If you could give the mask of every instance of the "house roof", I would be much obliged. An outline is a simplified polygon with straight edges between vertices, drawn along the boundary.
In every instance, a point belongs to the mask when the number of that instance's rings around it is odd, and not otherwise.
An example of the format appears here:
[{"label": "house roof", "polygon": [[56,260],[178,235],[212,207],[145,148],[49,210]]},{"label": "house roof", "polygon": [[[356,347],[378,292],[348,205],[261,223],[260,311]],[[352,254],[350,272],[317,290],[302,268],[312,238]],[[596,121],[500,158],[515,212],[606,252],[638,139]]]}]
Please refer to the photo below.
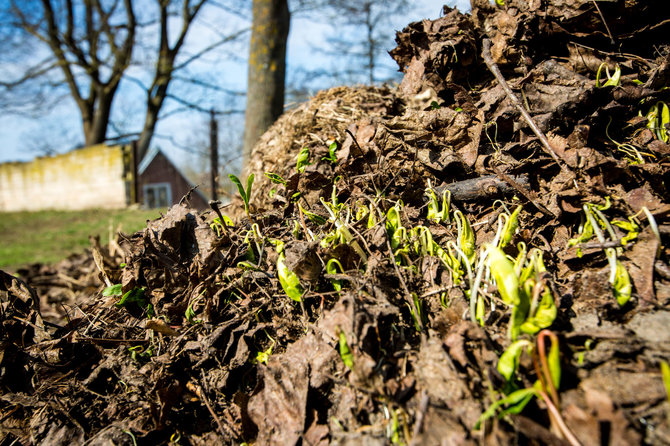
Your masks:
[{"label": "house roof", "polygon": [[[141,161],[138,165],[138,174],[143,174],[148,167],[157,155],[161,152],[160,148],[154,146],[149,149]],[[165,156],[172,165],[176,167],[170,158],[163,152],[163,156]],[[180,174],[182,173],[177,169]]]},{"label": "house roof", "polygon": [[[194,185],[189,179],[177,166],[170,158],[169,156],[158,147],[154,146],[149,149],[142,160],[139,164],[137,168],[137,174],[142,175],[151,164],[159,153],[163,155],[168,161],[180,176],[193,188]],[[203,200],[207,201],[207,197],[199,188],[194,190]]]}]

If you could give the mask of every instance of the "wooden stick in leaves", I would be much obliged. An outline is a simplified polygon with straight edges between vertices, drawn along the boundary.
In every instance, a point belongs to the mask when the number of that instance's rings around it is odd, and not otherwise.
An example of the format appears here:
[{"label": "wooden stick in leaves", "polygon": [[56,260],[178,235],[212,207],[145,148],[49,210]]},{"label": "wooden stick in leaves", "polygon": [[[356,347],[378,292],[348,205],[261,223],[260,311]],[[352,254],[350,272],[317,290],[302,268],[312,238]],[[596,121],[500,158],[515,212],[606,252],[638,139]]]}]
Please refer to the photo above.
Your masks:
[{"label": "wooden stick in leaves", "polygon": [[490,49],[491,45],[491,40],[487,38],[483,40],[482,55],[487,66],[494,75],[501,86],[514,105],[521,114],[524,119],[541,142],[545,152],[550,155],[561,168],[562,170],[571,171],[567,166],[565,160],[560,159],[552,147],[547,138],[534,121],[530,115],[523,106],[521,102],[511,89],[497,66],[492,58]]}]

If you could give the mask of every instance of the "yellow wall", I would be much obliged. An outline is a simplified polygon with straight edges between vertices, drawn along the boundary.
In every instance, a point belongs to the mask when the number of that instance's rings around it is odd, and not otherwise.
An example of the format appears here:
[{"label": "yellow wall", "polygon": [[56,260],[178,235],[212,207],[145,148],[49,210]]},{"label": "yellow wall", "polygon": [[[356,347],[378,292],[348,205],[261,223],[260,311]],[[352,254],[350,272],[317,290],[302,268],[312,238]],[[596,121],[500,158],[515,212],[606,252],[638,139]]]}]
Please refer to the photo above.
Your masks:
[{"label": "yellow wall", "polygon": [[8,211],[54,209],[117,208],[126,207],[126,188],[124,180],[123,153],[124,146],[97,145],[71,151],[65,154],[49,157],[42,157],[26,163],[8,163],[0,164],[0,211]]}]

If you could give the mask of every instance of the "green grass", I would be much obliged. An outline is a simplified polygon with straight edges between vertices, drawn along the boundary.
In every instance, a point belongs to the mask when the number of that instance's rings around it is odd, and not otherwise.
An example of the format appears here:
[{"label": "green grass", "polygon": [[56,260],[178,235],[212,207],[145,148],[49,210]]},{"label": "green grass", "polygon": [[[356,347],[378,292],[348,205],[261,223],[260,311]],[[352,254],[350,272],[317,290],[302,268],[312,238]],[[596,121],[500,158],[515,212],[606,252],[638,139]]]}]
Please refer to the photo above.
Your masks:
[{"label": "green grass", "polygon": [[19,267],[34,263],[52,263],[60,260],[75,252],[81,252],[90,245],[88,235],[99,235],[103,245],[109,242],[110,227],[114,234],[120,224],[123,233],[132,233],[145,227],[147,219],[154,219],[160,216],[158,209],[150,210],[131,209],[109,210],[96,209],[80,211],[58,211],[20,212],[0,213],[0,269],[15,272]]}]

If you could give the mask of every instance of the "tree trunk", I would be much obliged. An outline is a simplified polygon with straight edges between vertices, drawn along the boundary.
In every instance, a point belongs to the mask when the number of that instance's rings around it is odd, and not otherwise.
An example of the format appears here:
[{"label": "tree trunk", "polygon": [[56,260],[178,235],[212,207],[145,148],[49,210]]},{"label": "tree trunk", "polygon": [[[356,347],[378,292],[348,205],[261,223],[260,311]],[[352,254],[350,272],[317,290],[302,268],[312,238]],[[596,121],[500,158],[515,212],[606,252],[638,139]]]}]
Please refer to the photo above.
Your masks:
[{"label": "tree trunk", "polygon": [[117,89],[115,85],[114,87],[100,87],[96,96],[97,100],[97,105],[90,108],[89,115],[92,119],[83,119],[84,123],[84,128],[85,146],[89,146],[104,143],[105,141],[110,118],[112,103]]},{"label": "tree trunk", "polygon": [[285,80],[285,65],[287,42],[290,24],[290,13],[288,7],[287,0],[253,0],[253,17],[248,70],[247,104],[246,108],[243,153],[243,165],[247,165],[252,149],[262,135],[283,112]]},{"label": "tree trunk", "polygon": [[[137,159],[142,160],[148,151],[157,123],[158,123],[159,113],[165,98],[164,93],[163,95],[152,99],[160,105],[149,105],[145,117],[145,122],[137,143]],[[151,97],[148,101],[152,101]]]}]

